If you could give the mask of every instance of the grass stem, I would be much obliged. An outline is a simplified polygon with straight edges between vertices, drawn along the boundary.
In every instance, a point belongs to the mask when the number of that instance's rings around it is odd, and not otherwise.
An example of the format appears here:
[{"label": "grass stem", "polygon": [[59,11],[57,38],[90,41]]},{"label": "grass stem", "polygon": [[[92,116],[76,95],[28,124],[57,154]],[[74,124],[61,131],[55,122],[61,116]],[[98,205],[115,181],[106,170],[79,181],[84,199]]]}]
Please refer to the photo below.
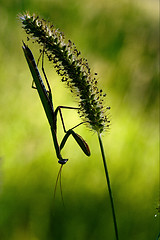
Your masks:
[{"label": "grass stem", "polygon": [[101,151],[103,161],[105,172],[107,182],[109,194],[111,205],[113,219],[115,232],[116,238],[116,240],[119,240],[118,233],[117,223],[116,218],[115,212],[113,199],[111,187],[109,176],[108,170],[107,167],[106,159],[105,155],[102,141],[100,133],[98,133],[98,137]]},{"label": "grass stem", "polygon": [[160,238],[160,231],[159,233],[156,240],[159,240]]}]

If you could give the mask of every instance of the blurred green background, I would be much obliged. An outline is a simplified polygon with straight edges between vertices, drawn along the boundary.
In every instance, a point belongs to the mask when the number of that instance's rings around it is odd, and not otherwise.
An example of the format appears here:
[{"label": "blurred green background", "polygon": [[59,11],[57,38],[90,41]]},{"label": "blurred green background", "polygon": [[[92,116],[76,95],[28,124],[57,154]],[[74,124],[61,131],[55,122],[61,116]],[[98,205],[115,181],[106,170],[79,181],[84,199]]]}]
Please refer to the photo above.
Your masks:
[{"label": "blurred green background", "polygon": [[[121,0],[115,1],[97,0],[22,0],[1,0],[0,5],[0,240],[46,240],[55,239],[60,240],[115,239],[109,198],[106,186],[104,171],[98,143],[97,136],[83,126],[79,127],[77,131],[89,144],[91,151],[91,157],[86,157],[71,138],[63,151],[63,156],[68,157],[70,161],[63,167],[62,178],[62,184],[65,206],[63,207],[58,184],[55,200],[53,198],[54,188],[57,175],[60,166],[57,161],[49,127],[37,93],[31,87],[31,76],[22,51],[22,39],[26,42],[26,36],[16,15],[27,10],[31,13],[36,13],[49,20],[64,33],[67,39],[71,39],[82,53],[88,60],[93,71],[98,72],[99,84],[107,94],[106,106],[111,106],[111,130],[103,134],[103,140],[105,147],[115,204],[120,238],[122,240],[155,240],[158,233],[158,226],[159,216],[155,217],[157,204],[159,200],[158,179],[159,144],[158,99],[159,86],[158,81],[158,1],[133,1]],[[52,87],[55,106],[61,105],[76,106],[76,102],[62,83],[52,67],[46,60],[45,68]],[[64,110],[65,122],[68,128],[80,121],[75,112]],[[38,57],[37,46],[28,43],[37,59]],[[61,139],[62,133],[60,127],[59,129]]]}]

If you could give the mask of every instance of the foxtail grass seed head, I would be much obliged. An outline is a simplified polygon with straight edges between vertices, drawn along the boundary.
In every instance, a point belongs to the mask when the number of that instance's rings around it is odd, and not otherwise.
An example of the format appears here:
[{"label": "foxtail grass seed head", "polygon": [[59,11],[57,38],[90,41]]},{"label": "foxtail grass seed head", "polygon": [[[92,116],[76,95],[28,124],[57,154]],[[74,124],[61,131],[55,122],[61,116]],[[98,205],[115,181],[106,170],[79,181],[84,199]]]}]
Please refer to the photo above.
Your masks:
[{"label": "foxtail grass seed head", "polygon": [[103,101],[106,95],[103,91],[98,89],[97,84],[97,73],[92,73],[88,63],[87,59],[81,57],[81,53],[77,49],[74,43],[71,42],[71,40],[65,41],[64,34],[60,30],[55,28],[50,22],[46,22],[45,20],[40,18],[34,14],[32,15],[27,13],[19,16],[22,23],[22,26],[28,35],[27,40],[31,39],[39,44],[43,49],[48,58],[53,64],[56,71],[61,77],[62,82],[65,82],[68,87],[70,87],[72,93],[74,93],[79,104],[79,114],[83,121],[84,121],[95,131],[100,133],[107,128],[109,128],[109,124],[110,122],[107,115],[107,111],[111,108],[103,106]]}]

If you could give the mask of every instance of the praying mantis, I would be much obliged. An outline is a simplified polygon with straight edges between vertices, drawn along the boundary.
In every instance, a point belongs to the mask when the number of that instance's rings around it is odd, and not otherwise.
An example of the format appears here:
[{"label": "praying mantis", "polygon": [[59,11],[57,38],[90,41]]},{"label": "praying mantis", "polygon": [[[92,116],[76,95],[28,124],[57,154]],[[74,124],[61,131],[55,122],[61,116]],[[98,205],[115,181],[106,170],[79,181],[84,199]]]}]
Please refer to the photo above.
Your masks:
[{"label": "praying mantis", "polygon": [[[43,50],[42,59],[42,70],[47,86],[48,89],[46,89],[45,85],[42,79],[33,55],[31,51],[27,45],[23,42],[23,44],[22,48],[30,70],[31,74],[32,74],[33,80],[32,87],[36,89],[37,89],[40,99],[42,104],[49,123],[52,135],[54,145],[59,164],[61,164],[61,169],[64,164],[69,160],[67,159],[62,157],[61,151],[65,144],[69,136],[72,135],[84,153],[88,156],[90,156],[90,150],[88,145],[84,139],[73,130],[75,128],[84,123],[85,122],[82,122],[67,131],[66,130],[63,119],[61,109],[73,109],[77,110],[80,108],[64,106],[59,106],[54,110],[52,98],[52,94],[50,86],[45,72],[44,69],[43,62],[44,64],[44,52]],[[59,145],[57,137],[57,116],[58,112],[59,112],[65,134],[60,144],[61,145]],[[34,82],[35,86],[33,86]]]}]

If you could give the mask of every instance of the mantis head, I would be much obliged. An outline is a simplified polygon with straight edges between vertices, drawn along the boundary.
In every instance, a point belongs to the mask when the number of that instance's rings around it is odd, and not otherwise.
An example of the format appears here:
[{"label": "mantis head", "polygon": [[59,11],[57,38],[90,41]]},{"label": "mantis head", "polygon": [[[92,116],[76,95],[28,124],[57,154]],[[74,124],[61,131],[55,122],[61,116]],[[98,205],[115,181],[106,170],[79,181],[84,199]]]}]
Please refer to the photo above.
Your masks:
[{"label": "mantis head", "polygon": [[62,165],[64,165],[68,160],[69,159],[65,159],[61,158],[63,159],[59,159],[58,163]]}]

